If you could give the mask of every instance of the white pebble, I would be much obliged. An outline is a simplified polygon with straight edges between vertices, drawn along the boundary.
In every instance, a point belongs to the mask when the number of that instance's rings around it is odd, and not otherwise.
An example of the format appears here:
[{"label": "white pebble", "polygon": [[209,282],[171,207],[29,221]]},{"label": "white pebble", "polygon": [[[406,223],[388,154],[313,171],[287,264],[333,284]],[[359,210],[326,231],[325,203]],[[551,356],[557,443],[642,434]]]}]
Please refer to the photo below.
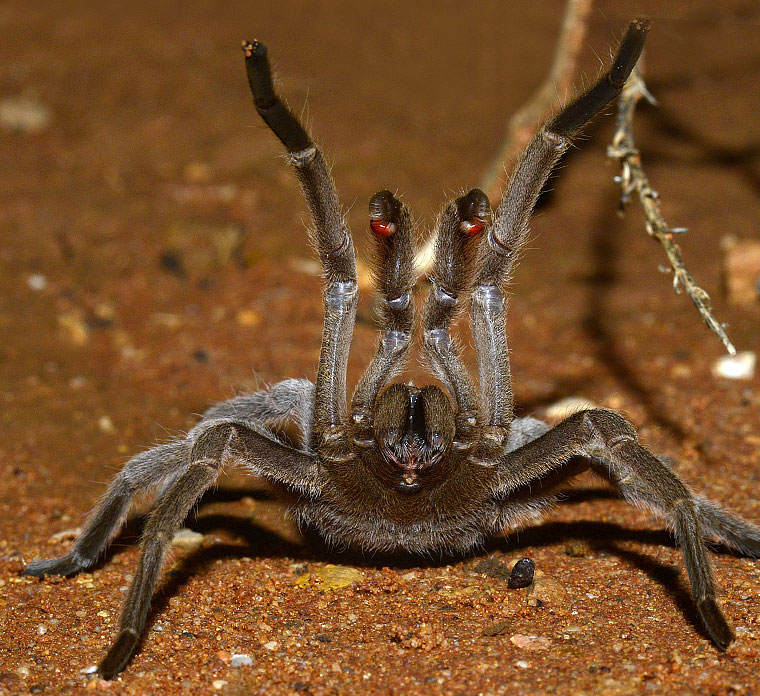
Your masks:
[{"label": "white pebble", "polygon": [[93,674],[98,671],[97,670],[97,666],[95,665],[91,665],[80,670],[81,675],[82,674]]},{"label": "white pebble", "polygon": [[108,415],[103,415],[98,420],[98,426],[102,432],[107,433],[111,433],[115,432],[115,428],[114,424],[112,420]]},{"label": "white pebble", "polygon": [[43,624],[39,624],[37,628],[37,631],[39,635],[43,635],[48,632],[47,631],[47,627]]},{"label": "white pebble", "polygon": [[48,284],[47,278],[44,275],[35,273],[30,275],[27,280],[27,285],[31,290],[38,291],[42,291],[46,289]]},{"label": "white pebble", "polygon": [[744,351],[732,356],[728,355],[718,358],[713,365],[712,371],[715,376],[731,379],[745,380],[753,379],[757,357],[754,351]]},{"label": "white pebble", "polygon": [[230,663],[231,667],[235,668],[239,668],[243,666],[249,666],[253,665],[253,661],[251,657],[247,654],[234,654],[231,656]]},{"label": "white pebble", "polygon": [[49,542],[54,543],[60,543],[66,541],[70,541],[76,539],[81,533],[81,527],[76,527],[78,528],[67,529],[52,535],[49,539]]},{"label": "white pebble", "polygon": [[188,551],[192,551],[200,547],[204,539],[204,535],[186,528],[181,528],[176,534],[172,540],[172,546],[179,547]]},{"label": "white pebble", "polygon": [[526,669],[530,667],[530,665],[527,661],[521,660],[516,662],[516,666],[522,669]]},{"label": "white pebble", "polygon": [[219,680],[214,680],[212,683],[212,687],[216,690],[220,690],[229,683],[227,681],[222,679],[217,679]]},{"label": "white pebble", "polygon": [[279,646],[278,642],[273,640],[266,643],[264,643],[262,647],[267,650],[271,651],[276,650]]},{"label": "white pebble", "polygon": [[3,99],[0,103],[0,126],[8,130],[20,132],[38,132],[43,130],[48,126],[51,117],[50,110],[42,104],[27,97],[20,96]]}]

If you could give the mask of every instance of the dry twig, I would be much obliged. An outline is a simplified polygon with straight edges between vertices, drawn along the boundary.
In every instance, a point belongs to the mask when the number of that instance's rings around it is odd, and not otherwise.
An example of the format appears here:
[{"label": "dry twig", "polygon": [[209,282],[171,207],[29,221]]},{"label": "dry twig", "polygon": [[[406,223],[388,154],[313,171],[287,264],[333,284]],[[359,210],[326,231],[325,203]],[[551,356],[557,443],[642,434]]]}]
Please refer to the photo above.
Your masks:
[{"label": "dry twig", "polygon": [[686,228],[670,228],[662,215],[658,192],[652,189],[642,166],[640,152],[636,149],[632,133],[633,116],[637,103],[642,97],[655,104],[654,99],[647,89],[637,65],[618,99],[617,127],[612,143],[608,148],[608,156],[618,161],[621,167],[621,174],[616,178],[622,189],[620,204],[621,214],[630,199],[632,193],[636,192],[643,209],[648,234],[661,243],[668,258],[673,274],[673,285],[676,292],[680,292],[680,286],[685,289],[708,327],[719,337],[729,354],[736,355],[736,350],[725,332],[723,325],[716,320],[712,312],[710,297],[694,280],[686,269],[678,246],[674,240],[674,235],[686,233]]},{"label": "dry twig", "polygon": [[[576,72],[580,52],[585,42],[593,0],[567,0],[552,67],[544,82],[525,105],[509,119],[507,134],[497,154],[493,159],[479,185],[492,202],[497,202],[501,196],[507,167],[513,166],[540,126],[556,104],[557,96],[565,94],[571,89]],[[427,274],[432,267],[435,238],[433,236],[417,253],[416,264],[420,274]]]},{"label": "dry twig", "polygon": [[479,186],[493,202],[500,200],[505,178],[505,167],[514,165],[522,152],[531,140],[547,115],[551,113],[558,100],[572,88],[577,68],[579,56],[585,43],[593,0],[567,0],[552,66],[544,82],[525,105],[510,118],[507,135],[497,156],[493,159]]}]

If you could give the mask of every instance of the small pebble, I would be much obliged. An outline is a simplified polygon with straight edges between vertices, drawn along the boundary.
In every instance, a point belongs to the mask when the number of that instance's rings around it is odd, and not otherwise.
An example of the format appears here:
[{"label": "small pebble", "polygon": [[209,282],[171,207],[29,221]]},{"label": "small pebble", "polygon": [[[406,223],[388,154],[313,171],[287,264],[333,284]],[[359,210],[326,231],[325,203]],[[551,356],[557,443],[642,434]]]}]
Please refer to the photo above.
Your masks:
[{"label": "small pebble", "polygon": [[31,290],[38,291],[42,291],[46,289],[48,284],[47,278],[41,274],[31,274],[27,280],[27,285]]},{"label": "small pebble", "polygon": [[112,420],[108,415],[103,415],[98,420],[98,426],[101,431],[109,434],[115,432],[116,429]]},{"label": "small pebble", "polygon": [[543,576],[535,579],[528,592],[530,600],[534,600],[538,603],[552,605],[556,607],[562,607],[567,601],[567,592],[563,585],[555,579],[549,576]]},{"label": "small pebble", "polygon": [[511,624],[507,621],[503,621],[488,626],[482,630],[481,635],[483,637],[491,637],[503,635],[507,633],[511,630]]},{"label": "small pebble", "polygon": [[264,643],[262,647],[267,650],[272,651],[276,650],[279,646],[278,642],[273,640],[266,643]]},{"label": "small pebble", "polygon": [[217,658],[225,664],[229,665],[231,661],[231,655],[228,651],[221,650],[216,653]]},{"label": "small pebble", "polygon": [[219,679],[218,680],[214,680],[212,683],[212,687],[216,690],[220,690],[229,683],[225,680]]},{"label": "small pebble", "polygon": [[742,380],[749,380],[753,378],[756,364],[756,354],[752,351],[743,351],[733,356],[727,355],[720,357],[714,362],[712,370],[715,376],[731,379]]},{"label": "small pebble", "polygon": [[30,676],[30,670],[28,666],[26,665],[21,665],[15,670],[17,674],[23,678]]},{"label": "small pebble", "polygon": [[78,528],[67,529],[57,533],[51,536],[48,541],[52,543],[60,543],[64,541],[69,541],[74,539],[78,537],[81,533],[81,527],[76,527]]},{"label": "small pebble", "polygon": [[519,634],[515,634],[509,639],[513,644],[519,648],[531,651],[541,651],[547,649],[551,646],[551,641],[547,638],[543,636],[532,636]]},{"label": "small pebble", "polygon": [[530,586],[533,582],[535,570],[535,564],[530,558],[523,558],[514,565],[511,571],[508,583],[508,587],[512,589],[524,588]]},{"label": "small pebble", "polygon": [[47,631],[47,627],[43,624],[39,624],[37,628],[37,632],[39,635],[43,635],[48,632]]},{"label": "small pebble", "polygon": [[322,579],[322,583],[319,588],[321,591],[338,590],[345,588],[355,583],[361,583],[364,579],[364,574],[357,569],[351,567],[331,564],[327,564],[315,571],[315,575]]},{"label": "small pebble", "polygon": [[183,528],[178,531],[172,540],[172,546],[179,547],[188,551],[192,551],[200,547],[204,539],[204,535],[189,529]]},{"label": "small pebble", "polygon": [[37,133],[45,129],[49,124],[51,117],[50,110],[42,104],[32,99],[22,96],[5,98],[0,103],[0,124],[4,129],[19,132]]},{"label": "small pebble", "polygon": [[245,666],[252,666],[253,662],[252,658],[247,654],[232,654],[230,661],[230,666],[234,668],[239,668]]},{"label": "small pebble", "polygon": [[95,678],[88,682],[85,688],[88,690],[103,689],[107,689],[111,687],[112,682],[97,678]]},{"label": "small pebble", "polygon": [[526,669],[530,667],[530,665],[527,661],[521,660],[516,662],[516,666],[522,669]]},{"label": "small pebble", "polygon": [[95,665],[91,665],[80,670],[81,675],[82,674],[93,674],[97,672],[97,666]]}]

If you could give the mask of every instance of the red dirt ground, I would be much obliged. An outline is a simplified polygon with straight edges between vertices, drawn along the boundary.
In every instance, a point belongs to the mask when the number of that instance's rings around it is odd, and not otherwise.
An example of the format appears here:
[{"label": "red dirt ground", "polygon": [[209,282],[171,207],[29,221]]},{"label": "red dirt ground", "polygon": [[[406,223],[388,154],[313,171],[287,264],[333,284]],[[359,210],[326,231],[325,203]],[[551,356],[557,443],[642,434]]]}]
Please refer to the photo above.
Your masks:
[{"label": "red dirt ground", "polygon": [[[129,454],[188,428],[207,405],[262,382],[314,374],[321,326],[320,280],[310,272],[304,205],[278,145],[251,108],[238,42],[255,36],[268,42],[283,94],[308,121],[327,154],[352,226],[362,240],[368,196],[386,186],[401,193],[428,227],[448,194],[477,183],[504,134],[506,119],[528,98],[550,64],[561,2],[399,2],[227,2],[39,3],[11,1],[0,4],[0,101],[22,96],[49,109],[49,124],[37,132],[0,130],[0,623],[0,693],[214,694],[757,694],[760,568],[757,561],[715,554],[723,604],[740,635],[725,655],[716,652],[698,623],[678,550],[660,522],[618,500],[598,481],[583,477],[568,499],[539,524],[494,542],[472,558],[424,561],[340,556],[301,536],[254,482],[232,475],[204,500],[186,525],[206,535],[200,550],[176,553],[157,596],[141,648],[118,681],[89,683],[81,670],[99,661],[112,638],[123,592],[137,561],[137,519],[92,574],[41,581],[18,577],[26,561],[63,552],[71,542],[52,535],[77,527]],[[646,235],[636,206],[619,220],[614,165],[604,157],[615,119],[599,117],[570,156],[532,227],[534,239],[514,280],[509,327],[513,374],[520,413],[536,412],[565,396],[579,395],[628,414],[651,449],[663,454],[697,490],[755,521],[760,519],[760,383],[715,378],[710,370],[722,347],[658,269],[665,256]],[[670,223],[691,229],[682,246],[690,272],[714,296],[716,312],[740,350],[760,350],[760,307],[729,305],[721,293],[721,239],[728,234],[757,240],[760,215],[760,9],[755,1],[598,2],[584,56],[584,72],[591,80],[630,17],[647,12],[655,18],[646,60],[647,83],[661,106],[641,108],[635,128],[645,165]],[[504,564],[527,555],[567,592],[564,601],[539,605],[477,565],[490,556]],[[376,344],[369,293],[363,295],[348,376],[354,384]],[[360,569],[361,582],[327,592],[318,576],[332,562]],[[252,666],[230,667],[232,653],[250,654]],[[482,636],[483,630],[503,622],[500,635]]]}]

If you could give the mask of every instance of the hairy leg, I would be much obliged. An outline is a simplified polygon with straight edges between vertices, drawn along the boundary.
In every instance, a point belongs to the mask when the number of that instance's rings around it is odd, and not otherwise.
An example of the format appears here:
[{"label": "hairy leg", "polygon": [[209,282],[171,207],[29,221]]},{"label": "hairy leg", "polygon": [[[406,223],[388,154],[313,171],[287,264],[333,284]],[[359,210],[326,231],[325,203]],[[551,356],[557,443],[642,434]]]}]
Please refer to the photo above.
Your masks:
[{"label": "hairy leg", "polygon": [[138,567],[124,603],[117,638],[98,669],[103,678],[110,678],[122,670],[134,652],[145,624],[153,592],[167,548],[189,511],[206,489],[215,482],[223,464],[230,459],[248,468],[252,473],[265,475],[269,480],[278,482],[300,495],[317,495],[319,491],[316,469],[316,461],[312,456],[276,441],[266,433],[256,431],[245,423],[224,419],[204,422],[194,430],[187,468],[172,484],[158,502],[147,523],[141,540],[142,552]]},{"label": "hairy leg", "polygon": [[473,334],[478,355],[480,398],[486,425],[502,430],[503,440],[513,416],[513,406],[505,322],[506,309],[505,290],[520,250],[527,237],[529,220],[539,194],[561,156],[569,146],[572,138],[584,124],[620,93],[642,50],[649,25],[645,20],[636,20],[631,23],[610,69],[587,91],[567,106],[538,132],[521,156],[505,193],[495,212],[494,219],[480,247],[471,305]]},{"label": "hairy leg", "polygon": [[123,606],[116,640],[99,666],[98,671],[103,678],[110,679],[122,670],[133,655],[146,622],[154,587],[167,549],[174,535],[192,507],[201,495],[217,479],[219,462],[208,458],[194,448],[192,462],[161,499],[151,515],[142,537],[142,554]]},{"label": "hairy leg", "polygon": [[288,151],[288,159],[301,185],[314,226],[313,237],[327,281],[324,295],[325,321],[316,381],[315,402],[315,420],[311,443],[315,448],[324,435],[331,436],[335,428],[346,421],[346,369],[358,298],[357,275],[353,242],[344,221],[334,185],[321,152],[302,125],[281,100],[274,90],[266,47],[259,42],[245,43],[243,47],[249,84],[257,111]]},{"label": "hairy leg", "polygon": [[574,457],[587,457],[596,472],[611,481],[628,501],[639,507],[646,507],[664,518],[675,534],[683,553],[693,595],[703,622],[709,634],[719,649],[725,650],[734,637],[733,630],[720,609],[712,567],[704,542],[705,534],[713,535],[737,549],[755,556],[760,554],[760,529],[724,511],[713,503],[696,497],[681,479],[667,466],[639,444],[635,430],[627,420],[615,412],[600,409],[577,413],[543,435],[503,457],[498,466],[498,483],[495,496],[508,511],[511,497],[519,500],[521,492],[540,489],[548,479],[553,487],[561,482],[563,471]]},{"label": "hairy leg", "polygon": [[211,420],[230,418],[253,423],[272,423],[277,424],[292,419],[298,428],[301,439],[301,448],[308,450],[314,415],[314,384],[305,379],[287,379],[274,384],[269,388],[249,394],[245,394],[213,405],[204,412],[199,425]]},{"label": "hairy leg", "polygon": [[138,454],[128,462],[114,480],[90,514],[82,532],[68,553],[60,557],[33,561],[24,568],[23,574],[41,577],[45,575],[71,575],[92,566],[105,548],[108,542],[118,531],[129,510],[133,496],[140,492],[162,484],[166,480],[181,474],[188,466],[190,445],[183,439],[173,441]]},{"label": "hairy leg", "polygon": [[472,284],[472,275],[477,245],[480,235],[490,220],[490,206],[484,193],[478,189],[473,189],[467,194],[447,204],[440,216],[437,225],[434,262],[431,277],[432,287],[425,304],[422,318],[425,356],[435,374],[446,386],[449,392],[456,400],[456,411],[465,419],[477,416],[477,398],[474,386],[461,359],[460,353],[450,334],[451,325],[461,309],[460,299],[470,291]]},{"label": "hairy leg", "polygon": [[380,295],[380,339],[376,353],[357,385],[352,400],[352,421],[355,442],[360,445],[372,446],[372,429],[371,416],[378,392],[394,376],[403,369],[411,342],[414,317],[413,289],[416,281],[416,274],[414,265],[415,245],[413,225],[409,211],[390,191],[384,190],[374,195],[370,201],[370,226],[374,233],[375,265],[376,284]]},{"label": "hairy leg", "polygon": [[143,452],[130,459],[111,484],[107,491],[91,512],[82,532],[66,555],[54,558],[32,561],[22,570],[23,574],[40,577],[46,575],[71,575],[91,567],[106,547],[109,541],[118,531],[127,515],[134,496],[152,488],[165,490],[187,469],[191,444],[199,430],[205,428],[208,421],[223,418],[236,418],[250,426],[257,421],[266,422],[294,418],[299,426],[304,442],[308,442],[313,414],[313,385],[307,380],[290,379],[277,383],[271,388],[216,404],[204,413],[200,422],[189,434],[187,438],[178,439]]}]

